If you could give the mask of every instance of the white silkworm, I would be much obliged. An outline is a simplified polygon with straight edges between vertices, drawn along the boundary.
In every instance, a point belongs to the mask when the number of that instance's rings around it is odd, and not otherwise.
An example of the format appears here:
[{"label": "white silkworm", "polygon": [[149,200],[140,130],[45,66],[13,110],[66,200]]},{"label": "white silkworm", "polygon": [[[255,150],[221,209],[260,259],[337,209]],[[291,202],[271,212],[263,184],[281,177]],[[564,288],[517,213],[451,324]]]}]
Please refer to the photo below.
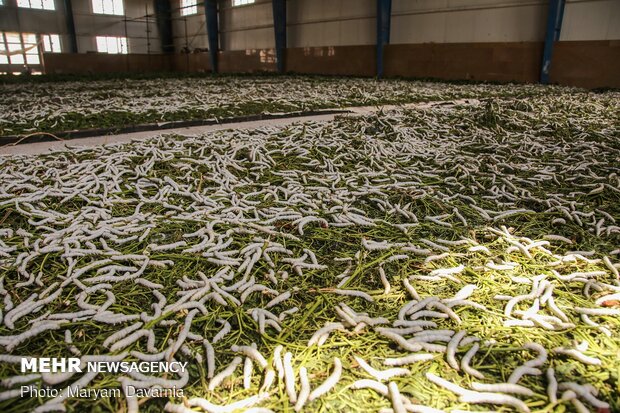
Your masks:
[{"label": "white silkworm", "polygon": [[222,319],[217,320],[220,324],[224,324],[222,328],[215,337],[213,337],[212,343],[216,343],[220,340],[231,331],[231,325],[227,321]]},{"label": "white silkworm", "polygon": [[414,300],[420,300],[420,298],[417,292],[413,286],[412,286],[407,278],[404,278],[403,280],[403,284],[405,287],[407,291]]},{"label": "white silkworm", "polygon": [[332,292],[341,295],[351,296],[355,297],[359,297],[364,299],[370,302],[374,302],[373,298],[371,296],[364,292],[356,290],[355,290],[333,289]]},{"label": "white silkworm", "polygon": [[530,410],[524,402],[517,398],[508,395],[496,393],[486,393],[468,392],[459,396],[459,401],[466,403],[472,403],[479,404],[477,403],[508,405],[513,407],[524,413],[530,412]]},{"label": "white silkworm", "polygon": [[395,413],[406,413],[406,411],[403,403],[401,397],[398,387],[395,382],[389,382],[388,387],[389,394],[391,402]]},{"label": "white silkworm", "polygon": [[299,371],[300,379],[300,391],[298,395],[297,401],[294,407],[295,411],[298,412],[302,409],[308,399],[310,392],[310,385],[308,377],[306,368],[302,366]]},{"label": "white silkworm", "polygon": [[297,396],[295,388],[295,375],[292,366],[291,362],[292,358],[292,353],[286,352],[284,356],[283,363],[284,376],[286,389],[287,394],[291,403],[296,403],[297,399]]},{"label": "white silkworm", "polygon": [[402,368],[394,368],[386,370],[381,371],[377,370],[372,367],[365,361],[358,356],[354,356],[354,358],[361,368],[376,379],[380,381],[384,381],[396,376],[409,375],[410,371],[406,369]]},{"label": "white silkworm", "polygon": [[384,287],[384,294],[389,294],[390,290],[391,290],[391,286],[387,278],[384,270],[382,266],[378,266],[378,270],[380,277],[380,279]]},{"label": "white silkworm", "polygon": [[231,351],[240,353],[244,355],[253,359],[261,368],[265,369],[268,364],[266,360],[255,347],[256,346],[253,342],[254,346],[239,346],[235,345],[231,346]]},{"label": "white silkworm", "polygon": [[267,303],[266,307],[264,308],[269,308],[277,305],[283,302],[289,298],[290,298],[292,293],[289,291],[287,291],[281,294],[280,294]]},{"label": "white silkworm", "polygon": [[557,395],[558,385],[557,381],[555,377],[555,373],[553,368],[548,368],[546,372],[546,376],[548,381],[548,383],[546,391],[548,396],[551,403],[557,403]]},{"label": "white silkworm", "polygon": [[583,398],[589,402],[592,405],[600,409],[607,409],[610,407],[608,403],[600,400],[594,396],[588,387],[572,382],[563,382],[559,384],[559,390],[568,390],[573,392],[577,395]]},{"label": "white silkworm", "polygon": [[523,364],[524,366],[533,367],[540,367],[546,362],[547,358],[547,352],[544,347],[536,343],[530,342],[523,345],[523,348],[535,351],[539,354],[537,358],[528,361]]},{"label": "white silkworm", "polygon": [[432,354],[424,353],[416,353],[418,354],[413,354],[406,356],[398,358],[388,358],[384,360],[384,364],[390,366],[400,366],[410,364],[414,364],[419,362],[428,361],[433,359],[436,357]]},{"label": "white silkworm", "polygon": [[211,379],[213,377],[215,369],[215,352],[213,347],[211,343],[207,340],[203,340],[203,345],[205,349],[206,354],[207,374],[207,378]]},{"label": "white silkworm", "polygon": [[340,378],[342,371],[342,365],[340,359],[334,356],[334,369],[331,375],[319,386],[313,390],[310,394],[308,398],[309,401],[312,401],[320,397],[330,391],[338,382]]},{"label": "white silkworm", "polygon": [[208,388],[211,392],[217,387],[227,378],[233,374],[238,365],[242,363],[243,359],[240,357],[235,357],[229,365],[223,370],[212,378],[209,383]]},{"label": "white silkworm", "polygon": [[278,345],[274,350],[273,359],[273,365],[276,369],[278,373],[278,377],[281,381],[283,378],[285,373],[283,364],[281,356],[281,352],[283,349],[282,345]]},{"label": "white silkworm", "polygon": [[427,379],[433,383],[450,391],[458,395],[463,395],[472,391],[470,391],[459,386],[440,377],[439,377],[432,373],[427,372],[425,375]]},{"label": "white silkworm", "polygon": [[445,277],[445,276],[458,274],[462,272],[465,268],[464,264],[459,266],[451,268],[442,268],[431,271],[430,275],[433,276],[441,276]]},{"label": "white silkworm", "polygon": [[458,346],[460,342],[466,335],[468,331],[462,330],[455,334],[449,342],[447,346],[446,356],[446,360],[451,367],[456,370],[460,370],[459,365],[455,358],[455,354]]},{"label": "white silkworm", "polygon": [[513,372],[508,378],[507,382],[511,384],[515,384],[525,375],[541,375],[542,371],[536,368],[531,367],[529,366],[523,365],[516,368]]},{"label": "white silkworm", "polygon": [[473,284],[467,284],[467,285],[461,288],[455,295],[455,296],[450,299],[443,301],[454,301],[465,300],[470,297],[477,288],[477,286]]},{"label": "white silkworm", "polygon": [[223,406],[213,404],[204,398],[194,398],[187,400],[187,404],[192,407],[196,406],[210,413],[231,413],[238,410],[247,408],[260,402],[269,396],[266,394],[260,394]]},{"label": "white silkworm", "polygon": [[342,323],[329,323],[315,332],[308,342],[307,346],[310,347],[318,342],[319,338],[326,335],[335,330],[346,331]]},{"label": "white silkworm", "polygon": [[250,388],[251,386],[252,375],[253,367],[253,363],[251,358],[250,357],[246,357],[244,362],[243,375],[243,386],[246,390]]},{"label": "white silkworm", "polygon": [[609,316],[616,316],[620,315],[620,309],[608,308],[591,308],[573,307],[573,309],[579,313],[588,315]]},{"label": "white silkworm", "polygon": [[575,349],[566,349],[562,347],[558,347],[553,349],[552,351],[557,354],[564,354],[572,357],[580,361],[585,364],[592,365],[601,365],[602,363],[600,359],[593,357],[588,356],[579,351]]},{"label": "white silkworm", "polygon": [[482,252],[488,255],[492,255],[491,254],[490,250],[486,247],[481,245],[478,245],[468,248],[469,253],[470,252]]},{"label": "white silkworm", "polygon": [[470,362],[473,357],[479,349],[479,343],[474,343],[473,345],[462,358],[460,366],[464,372],[470,375],[479,379],[483,379],[484,375],[480,372],[470,366]]},{"label": "white silkworm", "polygon": [[276,376],[275,371],[270,368],[266,370],[265,377],[263,383],[263,384],[260,389],[261,392],[264,392],[268,390],[272,386]]},{"label": "white silkworm", "polygon": [[530,397],[534,395],[533,391],[523,386],[516,384],[507,383],[485,384],[487,383],[472,382],[471,386],[474,390],[482,392],[488,392],[509,393],[522,395]]}]

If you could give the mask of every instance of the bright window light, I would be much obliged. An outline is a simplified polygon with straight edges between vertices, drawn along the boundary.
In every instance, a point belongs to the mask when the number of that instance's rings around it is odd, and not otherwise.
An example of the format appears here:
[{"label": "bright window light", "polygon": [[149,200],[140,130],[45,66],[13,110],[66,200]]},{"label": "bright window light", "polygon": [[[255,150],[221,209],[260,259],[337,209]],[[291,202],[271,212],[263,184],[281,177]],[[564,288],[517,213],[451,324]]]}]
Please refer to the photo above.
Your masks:
[{"label": "bright window light", "polygon": [[8,56],[10,64],[25,64],[25,59],[23,49],[21,41],[21,35],[18,33],[5,33],[6,50],[8,51],[9,56]]},{"label": "bright window light", "polygon": [[55,53],[59,53],[62,51],[60,41],[59,34],[42,34],[43,44],[43,48],[45,52]]},{"label": "bright window light", "polygon": [[123,37],[103,36],[97,36],[96,38],[97,48],[98,52],[102,53],[117,54],[128,54],[127,42],[127,38]]},{"label": "bright window light", "polygon": [[233,0],[233,7],[238,6],[246,5],[255,3],[255,0]]},{"label": "bright window light", "polygon": [[124,9],[122,0],[92,0],[93,13],[97,14],[120,15],[124,15]]},{"label": "bright window light", "polygon": [[[25,8],[37,9],[46,10],[55,10],[55,5],[54,0],[17,0],[18,7]],[[3,4],[5,3],[0,3]]]},{"label": "bright window light", "polygon": [[193,15],[198,13],[197,0],[181,0],[180,12],[181,16]]}]

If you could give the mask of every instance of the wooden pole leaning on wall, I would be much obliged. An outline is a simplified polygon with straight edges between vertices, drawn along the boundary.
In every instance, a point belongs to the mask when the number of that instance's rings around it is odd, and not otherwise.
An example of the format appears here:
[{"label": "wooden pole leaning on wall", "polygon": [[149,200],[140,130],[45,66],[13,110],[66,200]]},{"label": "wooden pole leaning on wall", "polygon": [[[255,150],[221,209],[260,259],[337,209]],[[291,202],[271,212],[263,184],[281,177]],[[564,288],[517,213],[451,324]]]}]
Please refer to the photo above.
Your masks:
[{"label": "wooden pole leaning on wall", "polygon": [[287,41],[287,25],[286,4],[286,0],[272,0],[274,28],[276,60],[276,65],[278,73],[284,73],[286,65],[285,65]]},{"label": "wooden pole leaning on wall", "polygon": [[563,18],[565,4],[565,0],[550,0],[547,20],[543,54],[540,77],[540,83],[544,84],[548,84],[550,80],[550,71],[552,60],[553,47],[555,42],[559,41],[560,37],[561,29]]},{"label": "wooden pole leaning on wall", "polygon": [[213,73],[218,73],[218,63],[219,41],[218,9],[217,0],[205,0],[204,4],[205,8],[208,41],[210,57],[211,69]]},{"label": "wooden pole leaning on wall", "polygon": [[376,56],[376,72],[377,78],[382,78],[384,74],[384,46],[390,43],[391,16],[392,0],[377,0],[377,10],[376,21],[377,25]]}]

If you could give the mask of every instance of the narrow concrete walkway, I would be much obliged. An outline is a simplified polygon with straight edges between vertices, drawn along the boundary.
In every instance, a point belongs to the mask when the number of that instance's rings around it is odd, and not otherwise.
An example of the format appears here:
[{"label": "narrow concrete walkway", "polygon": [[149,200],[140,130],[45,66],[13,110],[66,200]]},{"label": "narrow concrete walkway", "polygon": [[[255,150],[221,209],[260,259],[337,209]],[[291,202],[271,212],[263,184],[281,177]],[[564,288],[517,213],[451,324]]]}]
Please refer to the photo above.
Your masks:
[{"label": "narrow concrete walkway", "polygon": [[[113,135],[109,135],[49,142],[25,143],[14,145],[8,145],[0,147],[0,156],[7,155],[34,155],[62,151],[70,147],[85,147],[118,143],[123,143],[150,138],[156,136],[170,134],[189,136],[195,136],[214,131],[234,129],[255,129],[265,126],[283,126],[302,121],[331,121],[337,116],[347,116],[347,114],[335,114],[315,115],[255,121],[188,127],[156,131],[145,131]],[[473,99],[462,99],[460,100],[415,103],[400,105],[390,105],[342,108],[352,115],[367,115],[382,110],[390,110],[398,108],[414,108],[421,109],[444,105],[476,104],[480,101]]]}]

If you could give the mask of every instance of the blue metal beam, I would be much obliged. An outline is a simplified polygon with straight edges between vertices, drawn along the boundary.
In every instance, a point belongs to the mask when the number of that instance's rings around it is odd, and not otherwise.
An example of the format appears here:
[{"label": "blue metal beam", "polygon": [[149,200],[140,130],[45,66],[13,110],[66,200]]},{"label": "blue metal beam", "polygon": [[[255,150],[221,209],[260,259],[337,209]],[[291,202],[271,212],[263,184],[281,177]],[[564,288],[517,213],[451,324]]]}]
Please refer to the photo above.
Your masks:
[{"label": "blue metal beam", "polygon": [[205,0],[205,8],[207,28],[208,41],[211,65],[213,73],[218,73],[219,34],[218,19],[218,13],[217,0]]},{"label": "blue metal beam", "polygon": [[377,0],[377,14],[376,18],[377,26],[376,57],[376,72],[378,78],[382,78],[384,71],[384,46],[390,43],[391,12],[392,4],[392,0]]},{"label": "blue metal beam", "polygon": [[275,43],[277,70],[280,74],[285,72],[285,54],[287,45],[286,44],[286,27],[287,23],[286,14],[286,0],[273,0],[272,2],[273,12]]},{"label": "blue metal beam", "polygon": [[170,2],[167,0],[154,0],[153,7],[154,5],[154,10],[161,43],[161,48],[163,53],[174,53],[174,45]]},{"label": "blue metal beam", "polygon": [[75,26],[74,19],[73,9],[71,0],[64,0],[65,14],[66,23],[67,31],[69,38],[69,51],[72,53],[78,53],[77,39]]},{"label": "blue metal beam", "polygon": [[554,43],[559,40],[564,12],[565,0],[550,0],[547,21],[546,33],[545,38],[543,56],[540,77],[540,83],[545,84],[549,84],[549,77]]}]

